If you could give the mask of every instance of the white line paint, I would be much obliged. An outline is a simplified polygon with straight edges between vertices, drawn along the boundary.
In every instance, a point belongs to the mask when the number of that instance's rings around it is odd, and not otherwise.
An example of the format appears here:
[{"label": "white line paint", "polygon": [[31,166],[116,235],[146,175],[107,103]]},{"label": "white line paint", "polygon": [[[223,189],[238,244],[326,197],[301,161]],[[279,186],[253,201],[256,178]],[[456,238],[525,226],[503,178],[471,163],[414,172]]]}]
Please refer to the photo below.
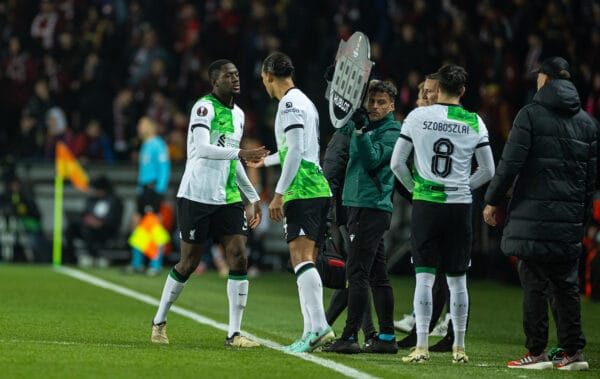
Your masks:
[{"label": "white line paint", "polygon": [[[316,364],[332,370],[351,378],[358,379],[376,379],[377,377],[371,375],[357,370],[337,362],[306,353],[295,353],[279,350],[282,346],[276,342],[258,337],[244,331],[244,334],[262,344],[262,345]],[[160,301],[155,298],[107,281],[77,270],[66,267],[59,267],[56,271],[85,282],[137,300],[150,305],[158,306]],[[170,310],[170,312],[176,313],[200,323],[225,332],[228,332],[228,325],[216,321],[180,307],[173,305]]]},{"label": "white line paint", "polygon": [[70,346],[74,345],[79,346],[92,346],[104,348],[104,347],[121,348],[131,348],[140,347],[135,345],[119,344],[97,343],[89,343],[70,341],[58,341],[36,340],[13,339],[9,340],[0,340],[0,344],[32,344],[53,345],[57,345]]}]

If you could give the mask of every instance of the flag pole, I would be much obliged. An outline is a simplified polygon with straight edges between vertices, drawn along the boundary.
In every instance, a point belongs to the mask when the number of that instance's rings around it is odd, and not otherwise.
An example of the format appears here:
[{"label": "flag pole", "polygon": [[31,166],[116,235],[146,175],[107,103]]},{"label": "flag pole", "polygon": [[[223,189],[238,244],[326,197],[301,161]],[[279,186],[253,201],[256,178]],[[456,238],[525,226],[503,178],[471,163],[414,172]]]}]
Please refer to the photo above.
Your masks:
[{"label": "flag pole", "polygon": [[55,179],[54,216],[54,223],[53,246],[53,263],[54,267],[60,267],[62,259],[62,227],[63,205],[63,187],[64,179],[61,174],[57,173]]}]

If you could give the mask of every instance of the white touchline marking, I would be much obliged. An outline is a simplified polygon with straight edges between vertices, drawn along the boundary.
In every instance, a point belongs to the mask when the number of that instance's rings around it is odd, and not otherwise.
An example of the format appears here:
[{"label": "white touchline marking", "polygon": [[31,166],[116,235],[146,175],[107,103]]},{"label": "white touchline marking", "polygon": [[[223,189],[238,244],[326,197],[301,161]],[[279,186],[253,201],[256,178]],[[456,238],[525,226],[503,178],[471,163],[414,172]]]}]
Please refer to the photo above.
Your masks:
[{"label": "white touchline marking", "polygon": [[[358,379],[377,379],[377,377],[371,375],[357,370],[337,362],[326,359],[307,353],[296,353],[279,350],[282,346],[276,342],[258,337],[244,331],[244,334],[260,343],[264,346],[299,358],[330,369],[348,377]],[[56,271],[88,283],[117,293],[137,300],[150,305],[158,306],[160,301],[155,298],[107,281],[77,270],[66,267],[58,267]],[[170,311],[191,319],[201,324],[207,325],[225,332],[228,332],[228,325],[216,321],[180,307],[174,305],[170,307]]]},{"label": "white touchline marking", "polygon": [[94,343],[67,341],[58,341],[36,340],[14,339],[9,340],[0,340],[0,344],[6,344],[10,343],[17,344],[35,344],[58,345],[76,345],[89,346],[104,347],[127,348],[134,348],[138,346],[134,345],[121,344],[99,343]]}]

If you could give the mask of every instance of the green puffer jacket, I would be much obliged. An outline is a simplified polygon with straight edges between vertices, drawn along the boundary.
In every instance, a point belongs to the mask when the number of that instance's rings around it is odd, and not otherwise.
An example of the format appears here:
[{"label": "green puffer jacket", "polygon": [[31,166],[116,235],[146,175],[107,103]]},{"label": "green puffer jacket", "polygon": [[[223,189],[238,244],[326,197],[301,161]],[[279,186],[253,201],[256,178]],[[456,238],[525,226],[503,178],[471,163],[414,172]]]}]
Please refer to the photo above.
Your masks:
[{"label": "green puffer jacket", "polygon": [[[394,187],[394,177],[389,164],[393,149],[400,134],[401,123],[394,121],[392,112],[379,121],[367,124],[367,133],[357,137],[354,125],[352,121],[336,132],[351,135],[350,146],[350,158],[346,170],[346,175],[342,198],[344,206],[372,208],[391,212],[393,207],[391,197]],[[369,170],[373,173],[374,177],[369,176]],[[380,184],[380,189],[376,183],[377,179]]]}]

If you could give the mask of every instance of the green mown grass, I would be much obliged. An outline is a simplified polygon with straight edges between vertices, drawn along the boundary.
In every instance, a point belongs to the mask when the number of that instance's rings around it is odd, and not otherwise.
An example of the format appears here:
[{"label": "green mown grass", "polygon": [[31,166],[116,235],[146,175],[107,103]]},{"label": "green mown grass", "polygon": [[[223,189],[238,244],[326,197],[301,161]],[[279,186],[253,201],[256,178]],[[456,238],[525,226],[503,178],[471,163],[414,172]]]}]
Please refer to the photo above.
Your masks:
[{"label": "green mown grass", "polygon": [[[86,283],[60,273],[48,266],[0,265],[0,310],[0,378],[277,378],[336,378],[344,376],[330,369],[266,347],[249,350],[226,349],[223,345],[226,332],[201,324],[175,313],[169,315],[169,336],[172,344],[158,347],[149,342],[150,323],[156,307]],[[427,365],[407,365],[400,361],[401,355],[344,355],[313,353],[317,357],[340,363],[370,375],[385,378],[437,377],[442,378],[487,377],[557,378],[572,375],[579,377],[598,377],[600,364],[600,305],[583,298],[582,305],[584,329],[588,342],[585,352],[592,370],[585,373],[566,374],[557,370],[538,372],[506,369],[506,361],[521,357],[525,352],[521,321],[521,288],[485,281],[470,281],[471,310],[466,349],[471,359],[471,364],[458,366],[451,364],[449,354],[433,354]],[[302,325],[294,277],[285,273],[267,273],[251,281],[248,305],[245,312],[243,328],[254,335],[287,345],[301,333]],[[191,278],[176,305],[222,323],[227,324],[226,280],[212,272]],[[159,299],[165,277],[125,276],[116,267],[106,270],[86,270],[86,273]],[[393,277],[397,318],[411,310],[414,279],[406,277]],[[333,326],[338,333],[342,330],[345,318],[344,314]],[[550,332],[551,344],[557,342],[553,328]],[[330,293],[326,290],[325,305]]]}]

